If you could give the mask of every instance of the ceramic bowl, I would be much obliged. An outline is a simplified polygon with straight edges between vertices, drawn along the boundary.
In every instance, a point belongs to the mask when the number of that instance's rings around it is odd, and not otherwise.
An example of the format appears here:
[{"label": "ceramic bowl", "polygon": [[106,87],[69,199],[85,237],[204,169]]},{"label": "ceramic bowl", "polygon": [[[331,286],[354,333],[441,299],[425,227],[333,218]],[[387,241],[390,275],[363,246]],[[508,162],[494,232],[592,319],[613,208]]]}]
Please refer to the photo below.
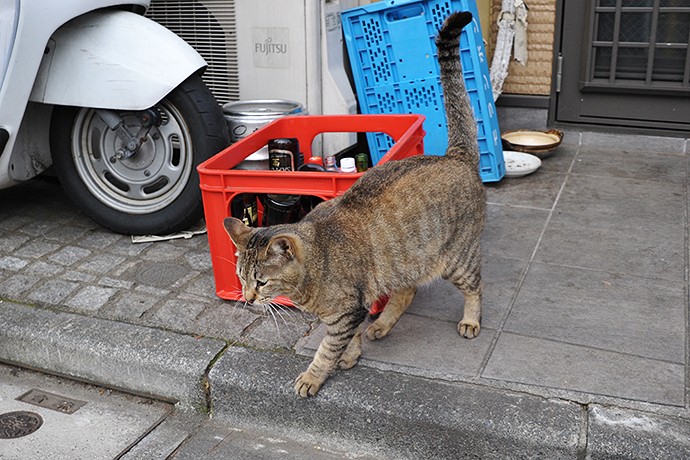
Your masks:
[{"label": "ceramic bowl", "polygon": [[502,133],[501,137],[508,145],[509,150],[528,153],[542,159],[550,156],[557,147],[561,144],[563,137],[563,132],[553,129],[548,131],[515,130]]},{"label": "ceramic bowl", "polygon": [[504,151],[503,153],[506,172],[505,177],[518,177],[533,173],[535,171],[543,164],[539,158],[531,154],[513,151]]}]

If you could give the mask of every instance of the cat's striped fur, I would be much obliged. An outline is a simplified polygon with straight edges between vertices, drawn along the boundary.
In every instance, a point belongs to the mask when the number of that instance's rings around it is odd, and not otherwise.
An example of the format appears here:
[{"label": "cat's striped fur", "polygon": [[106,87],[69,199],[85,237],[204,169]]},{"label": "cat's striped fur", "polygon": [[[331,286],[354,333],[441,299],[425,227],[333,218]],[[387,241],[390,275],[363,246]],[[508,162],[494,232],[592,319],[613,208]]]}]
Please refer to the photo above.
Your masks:
[{"label": "cat's striped fur", "polygon": [[314,396],[335,368],[348,368],[356,364],[361,348],[361,326],[370,306],[381,295],[390,294],[391,298],[380,316],[364,333],[370,339],[379,339],[387,334],[412,301],[417,287],[438,278],[445,278],[457,286],[465,296],[464,315],[458,326],[459,334],[470,339],[480,332],[482,286],[480,273],[481,261],[480,241],[485,219],[485,194],[478,170],[479,155],[475,122],[465,89],[459,56],[459,37],[462,28],[473,20],[470,13],[460,12],[447,17],[437,39],[437,43],[449,133],[449,146],[445,156],[417,156],[376,166],[367,173],[341,197],[322,203],[299,223],[252,229],[233,218],[225,219],[225,227],[238,249],[238,275],[243,285],[243,293],[248,302],[266,303],[278,295],[288,295],[299,308],[316,314],[326,326],[327,333],[307,370],[296,379],[295,389],[300,396]]}]

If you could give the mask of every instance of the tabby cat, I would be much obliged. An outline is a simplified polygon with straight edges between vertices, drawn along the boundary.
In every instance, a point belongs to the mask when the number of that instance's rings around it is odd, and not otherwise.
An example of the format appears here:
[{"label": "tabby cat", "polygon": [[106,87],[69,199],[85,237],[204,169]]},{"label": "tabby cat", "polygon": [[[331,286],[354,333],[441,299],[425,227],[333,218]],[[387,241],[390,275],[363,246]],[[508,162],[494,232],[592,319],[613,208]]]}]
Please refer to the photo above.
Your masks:
[{"label": "tabby cat", "polygon": [[371,341],[385,337],[410,304],[418,287],[438,278],[449,279],[464,295],[464,315],[458,326],[459,335],[472,339],[479,334],[482,296],[480,239],[485,220],[485,192],[478,171],[479,154],[476,125],[465,89],[459,55],[459,39],[462,28],[473,20],[469,12],[456,12],[446,19],[436,40],[448,124],[449,146],[445,156],[414,156],[403,160],[387,162],[369,170],[343,196],[322,203],[298,223],[258,228],[247,227],[238,219],[226,218],[224,226],[238,250],[237,272],[247,302],[264,304],[279,295],[286,295],[301,309],[317,315],[326,326],[327,332],[307,370],[297,377],[294,390],[302,397],[314,396],[335,368],[347,369],[355,365],[361,353],[361,325],[367,316],[368,309],[381,295],[390,294],[390,299],[384,311],[364,332]]}]

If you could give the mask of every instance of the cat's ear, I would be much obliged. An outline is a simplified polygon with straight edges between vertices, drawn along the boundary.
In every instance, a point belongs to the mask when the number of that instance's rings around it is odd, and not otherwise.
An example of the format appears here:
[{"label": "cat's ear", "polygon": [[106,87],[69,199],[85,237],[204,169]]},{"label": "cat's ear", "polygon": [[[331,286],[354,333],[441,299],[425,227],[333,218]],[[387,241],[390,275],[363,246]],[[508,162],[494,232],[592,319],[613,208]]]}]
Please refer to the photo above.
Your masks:
[{"label": "cat's ear", "polygon": [[248,241],[252,233],[252,229],[244,224],[241,220],[233,217],[227,217],[223,223],[226,231],[237,248],[241,250],[245,248]]},{"label": "cat's ear", "polygon": [[278,256],[285,259],[286,261],[301,260],[301,239],[295,235],[278,235],[271,239],[267,247],[267,255],[272,256]]}]

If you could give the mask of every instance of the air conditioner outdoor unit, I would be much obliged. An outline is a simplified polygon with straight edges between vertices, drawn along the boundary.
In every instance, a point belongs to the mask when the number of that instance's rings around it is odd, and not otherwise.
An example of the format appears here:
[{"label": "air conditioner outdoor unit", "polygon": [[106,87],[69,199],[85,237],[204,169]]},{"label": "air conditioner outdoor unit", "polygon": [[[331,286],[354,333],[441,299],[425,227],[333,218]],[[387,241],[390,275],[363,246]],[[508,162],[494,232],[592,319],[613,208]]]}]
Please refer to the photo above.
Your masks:
[{"label": "air conditioner outdoor unit", "polygon": [[[176,33],[196,49],[207,60],[208,66],[203,78],[221,104],[229,102],[262,99],[284,99],[301,103],[310,114],[356,114],[356,100],[344,66],[345,56],[340,21],[340,1],[322,0],[152,0],[147,16]],[[323,152],[334,153],[354,143],[356,139],[354,134],[337,134],[316,141],[323,144]],[[313,145],[314,150],[321,151],[321,145]]]}]

